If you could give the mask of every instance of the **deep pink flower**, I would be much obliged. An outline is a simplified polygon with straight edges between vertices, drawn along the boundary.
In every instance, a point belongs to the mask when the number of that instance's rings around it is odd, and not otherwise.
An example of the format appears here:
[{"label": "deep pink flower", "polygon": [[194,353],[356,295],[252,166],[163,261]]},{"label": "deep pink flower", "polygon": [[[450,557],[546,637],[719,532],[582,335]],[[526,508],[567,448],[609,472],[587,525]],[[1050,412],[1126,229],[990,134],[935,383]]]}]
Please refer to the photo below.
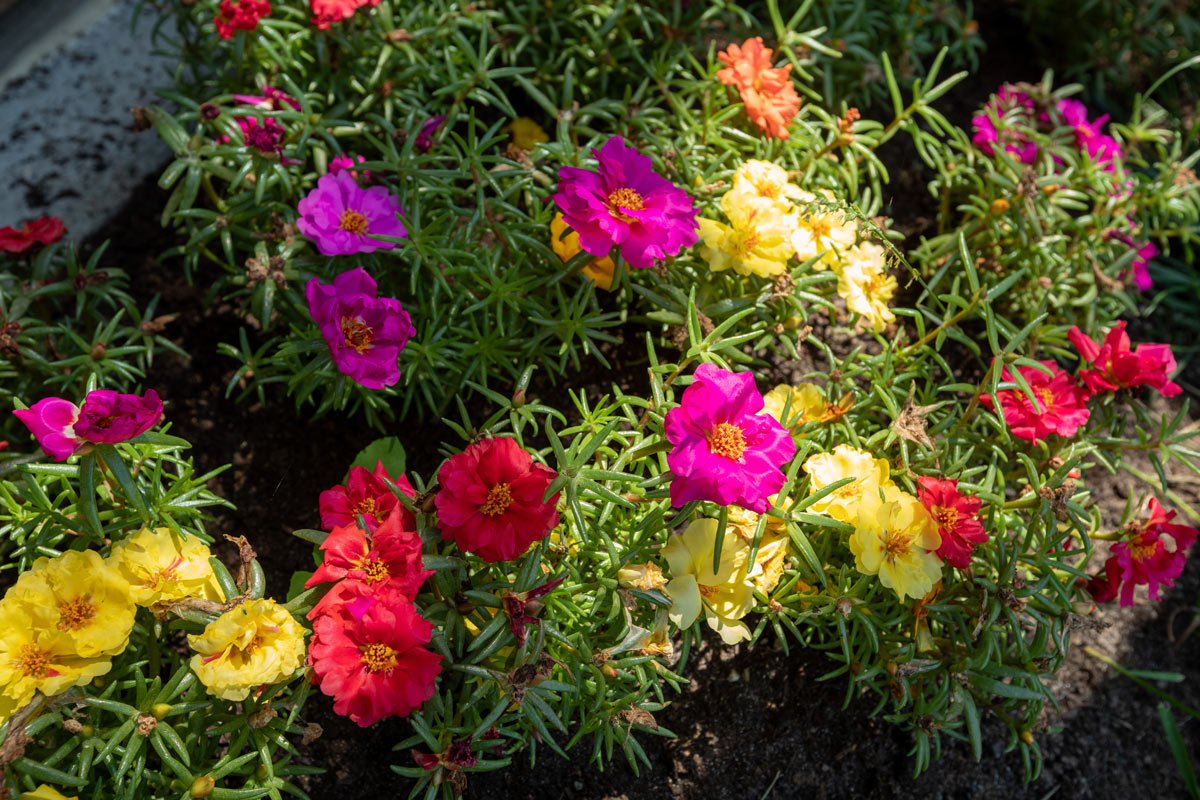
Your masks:
[{"label": "deep pink flower", "polygon": [[1153,281],[1149,272],[1148,262],[1158,255],[1159,251],[1156,245],[1148,241],[1139,243],[1134,241],[1129,235],[1115,231],[1108,233],[1109,237],[1117,240],[1136,250],[1131,266],[1132,278],[1135,286],[1141,291],[1147,291],[1153,288]]},{"label": "deep pink flower", "polygon": [[272,118],[236,117],[235,120],[243,134],[243,144],[248,147],[252,147],[265,155],[280,154],[282,149],[282,140],[286,132],[282,125],[276,120]]},{"label": "deep pink flower", "polygon": [[[351,177],[357,181],[360,175],[359,171],[353,169],[356,163],[362,163],[366,161],[365,156],[359,155],[352,157],[346,154],[340,154],[329,162],[329,173],[336,176],[343,171],[348,171]],[[367,178],[371,175],[370,171],[364,170],[360,173],[363,178]]]},{"label": "deep pink flower", "polygon": [[376,297],[377,286],[363,268],[359,267],[338,275],[332,285],[322,283],[315,277],[306,285],[306,296],[312,317],[318,323],[337,369],[368,389],[378,389],[395,384],[401,376],[397,361],[400,352],[416,331],[408,314],[397,299]]},{"label": "deep pink flower", "polygon": [[319,251],[326,256],[346,255],[394,248],[396,243],[380,241],[373,236],[407,237],[407,230],[397,217],[404,213],[399,200],[383,187],[361,188],[348,172],[344,171],[336,175],[326,174],[320,178],[317,185],[298,205],[300,216],[296,225],[304,235],[315,242]]},{"label": "deep pink flower", "polygon": [[[1069,438],[1089,419],[1089,412],[1085,405],[1091,394],[1086,388],[1078,386],[1069,374],[1060,368],[1052,361],[1039,362],[1051,370],[1050,374],[1032,367],[1016,367],[1019,374],[1024,377],[1038,402],[1034,403],[1018,388],[1001,390],[996,393],[1009,429],[1014,436],[1032,442],[1040,442],[1053,432]],[[979,399],[995,411],[995,401],[991,395],[983,394]],[[1013,381],[1012,375],[1006,366],[1002,371],[1002,380]]]},{"label": "deep pink flower", "polygon": [[214,17],[214,23],[220,38],[226,40],[232,38],[237,30],[251,31],[256,28],[261,18],[270,14],[272,8],[267,0],[221,0],[218,7],[218,12]]},{"label": "deep pink flower", "polygon": [[257,107],[264,110],[277,111],[283,110],[285,105],[297,111],[301,109],[300,103],[288,95],[282,90],[265,84],[261,89],[262,95],[251,95],[233,94],[232,98],[243,104]]},{"label": "deep pink flower", "polygon": [[[323,553],[323,562],[304,585],[308,587],[327,582],[360,582],[367,585],[373,591],[393,589],[410,598],[415,598],[421,586],[434,571],[423,569],[421,536],[414,529],[405,525],[401,514],[393,514],[368,537],[367,532],[353,525],[335,527],[320,546]],[[307,617],[312,620],[326,611],[330,604],[323,598]],[[338,597],[325,596],[336,603]]]},{"label": "deep pink flower", "polygon": [[22,253],[32,247],[36,243],[48,245],[60,239],[66,232],[66,227],[60,218],[49,216],[44,216],[27,222],[18,230],[8,225],[0,229],[0,252]]},{"label": "deep pink flower", "polygon": [[[1155,498],[1151,498],[1148,505],[1150,518],[1133,522],[1126,526],[1127,538],[1113,546],[1111,555],[1105,564],[1103,575],[1094,575],[1088,587],[1097,602],[1105,602],[1116,597],[1120,586],[1120,603],[1122,607],[1132,605],[1135,585],[1147,585],[1151,600],[1159,601],[1159,586],[1172,586],[1174,581],[1182,572],[1186,562],[1186,552],[1196,539],[1199,532],[1195,528],[1170,522],[1176,515],[1175,511],[1167,512]],[[1170,540],[1171,548],[1163,538],[1164,534]]]},{"label": "deep pink flower", "polygon": [[414,143],[414,147],[418,152],[427,153],[432,149],[434,143],[432,137],[433,135],[446,119],[445,115],[436,115],[427,119],[422,125],[418,133]]},{"label": "deep pink flower", "polygon": [[598,171],[569,167],[559,168],[560,186],[553,198],[569,226],[578,233],[581,248],[597,257],[607,257],[614,246],[619,246],[622,257],[634,268],[650,267],[655,259],[664,259],[694,245],[698,241],[697,211],[687,193],[654,172],[650,158],[625,145],[622,137],[614,136],[592,154],[598,159]]},{"label": "deep pink flower", "polygon": [[1058,100],[1057,107],[1065,122],[1073,129],[1077,148],[1082,152],[1086,152],[1093,162],[1110,172],[1115,171],[1115,161],[1124,155],[1117,140],[1101,132],[1109,117],[1104,115],[1092,121],[1088,121],[1088,110],[1082,102],[1068,98]]},{"label": "deep pink flower", "polygon": [[923,476],[918,476],[918,498],[937,524],[941,540],[937,555],[953,567],[964,569],[968,567],[974,546],[987,541],[988,534],[976,517],[981,507],[981,502],[977,497],[960,493],[957,487],[957,480],[947,480]]},{"label": "deep pink flower", "polygon": [[75,434],[86,441],[96,443],[118,443],[130,440],[150,429],[161,419],[163,412],[162,402],[154,390],[148,390],[143,397],[130,394],[122,394],[109,390],[94,390],[87,395],[80,409],[78,418],[74,425]]},{"label": "deep pink flower", "polygon": [[1023,133],[1009,126],[1005,121],[1026,124],[1032,121],[1034,106],[1032,98],[1008,85],[1002,85],[985,107],[985,111],[971,118],[974,131],[972,140],[984,153],[994,154],[994,144],[1002,144],[1007,152],[1022,163],[1031,164],[1036,160],[1038,150],[1035,144]]},{"label": "deep pink flower", "polygon": [[1120,321],[1106,335],[1103,344],[1099,345],[1075,326],[1068,333],[1068,338],[1079,352],[1083,361],[1094,365],[1096,369],[1081,370],[1079,377],[1093,392],[1114,391],[1120,388],[1146,385],[1154,388],[1167,397],[1175,396],[1182,391],[1181,387],[1170,380],[1169,376],[1177,366],[1169,345],[1143,343],[1132,349],[1124,321]]},{"label": "deep pink flower", "polygon": [[379,460],[372,472],[359,466],[351,467],[346,485],[338,485],[322,492],[319,497],[319,506],[322,526],[327,530],[342,526],[352,526],[357,524],[357,516],[361,514],[369,529],[373,530],[394,513],[398,511],[407,527],[415,527],[415,517],[397,499],[386,483],[389,479],[409,498],[415,497],[416,492],[405,475],[393,480]]},{"label": "deep pink flower", "polygon": [[355,587],[343,603],[332,607],[314,621],[308,660],[321,691],[334,699],[334,711],[365,727],[387,716],[407,716],[434,694],[436,676],[441,672],[441,656],[424,648],[431,640],[432,624],[422,618],[409,598],[393,590],[372,591],[364,584],[342,583]]},{"label": "deep pink flower", "polygon": [[674,447],[667,459],[672,473],[671,496],[673,506],[678,507],[691,500],[707,500],[723,505],[735,504],[763,514],[770,508],[770,497],[779,491],[786,480],[781,468],[795,455],[796,445],[786,429],[770,414],[760,414],[765,404],[750,372],[736,374],[704,362],[695,370],[693,383],[682,393],[681,405],[668,411],[665,420],[665,434]]},{"label": "deep pink flower", "polygon": [[56,461],[64,461],[86,442],[74,433],[74,426],[80,411],[73,403],[59,397],[48,397],[39,401],[27,409],[18,409],[13,412],[29,429],[41,446],[45,453]]}]

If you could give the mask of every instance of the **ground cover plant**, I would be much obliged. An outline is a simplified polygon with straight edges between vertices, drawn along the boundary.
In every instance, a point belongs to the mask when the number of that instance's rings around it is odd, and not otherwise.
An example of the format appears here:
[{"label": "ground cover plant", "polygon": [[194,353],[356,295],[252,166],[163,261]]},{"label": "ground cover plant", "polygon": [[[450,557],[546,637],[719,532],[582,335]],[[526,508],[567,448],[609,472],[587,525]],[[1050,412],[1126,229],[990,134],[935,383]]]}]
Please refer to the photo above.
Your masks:
[{"label": "ground cover plant", "polygon": [[[316,561],[272,601],[250,540],[236,540],[237,578],[207,549],[206,508],[221,504],[181,452],[189,442],[154,429],[164,414],[158,394],[111,391],[105,378],[137,379],[154,341],[116,353],[136,366],[100,371],[94,351],[57,387],[23,384],[14,402],[30,453],[5,463],[4,543],[17,576],[0,613],[45,613],[31,640],[7,642],[5,790],[53,798],[58,788],[97,797],[305,797],[306,699],[318,692],[359,727],[400,716],[412,729],[392,740],[391,766],[411,796],[458,796],[471,775],[563,755],[648,767],[647,740],[674,735],[655,718],[685,685],[703,642],[821,652],[846,698],[911,734],[913,771],[921,773],[956,739],[978,760],[998,731],[1030,780],[1039,774],[1048,686],[1100,605],[1154,601],[1182,575],[1197,519],[1168,476],[1198,469],[1186,403],[1167,411],[1158,399],[1181,396],[1175,354],[1127,326],[1154,288],[1158,251],[1190,257],[1198,214],[1195,155],[1149,99],[1120,126],[1100,117],[1053,80],[998,87],[960,129],[937,106],[964,74],[946,75],[947,60],[973,54],[965,22],[929,34],[942,49],[910,84],[881,53],[880,118],[839,97],[835,55],[801,9],[678,5],[270,3],[224,1],[161,8],[164,42],[179,48],[180,68],[166,106],[137,110],[176,152],[159,183],[170,192],[160,219],[181,235],[171,258],[212,304],[229,303],[248,326],[216,348],[231,361],[227,392],[274,407],[290,401],[309,424],[344,417],[382,432],[320,496],[286,498],[319,509],[320,526],[294,532]],[[924,236],[904,237],[886,151],[904,144],[928,165],[937,226]],[[1090,476],[1125,471],[1138,479],[1121,511],[1098,504]],[[586,392],[569,384],[581,366],[614,369],[617,351],[639,377]],[[443,418],[443,444],[410,469],[413,420]],[[82,299],[45,323],[68,330],[91,313]],[[15,279],[13,301],[30,308],[42,289]],[[58,251],[22,252],[13,269],[48,263]],[[86,570],[106,596],[54,575]]]}]

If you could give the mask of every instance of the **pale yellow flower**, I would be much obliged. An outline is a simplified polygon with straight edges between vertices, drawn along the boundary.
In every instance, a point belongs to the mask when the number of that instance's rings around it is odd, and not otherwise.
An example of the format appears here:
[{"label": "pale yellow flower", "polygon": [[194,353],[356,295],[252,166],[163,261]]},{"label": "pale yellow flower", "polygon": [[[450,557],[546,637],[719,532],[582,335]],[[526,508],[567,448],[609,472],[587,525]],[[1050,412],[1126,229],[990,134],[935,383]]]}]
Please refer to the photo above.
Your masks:
[{"label": "pale yellow flower", "polygon": [[793,386],[782,384],[778,385],[764,396],[764,411],[777,419],[785,428],[794,429],[809,422],[819,421],[825,416],[828,404],[822,390],[814,384],[803,383]]},{"label": "pale yellow flower", "polygon": [[666,584],[666,580],[660,567],[652,562],[647,562],[640,565],[629,565],[618,570],[618,576],[619,584],[626,588],[644,591],[661,590]]},{"label": "pale yellow flower", "polygon": [[809,510],[815,513],[824,513],[839,521],[851,524],[856,523],[859,517],[859,507],[865,503],[873,506],[881,503],[880,492],[888,487],[895,487],[889,477],[889,465],[887,460],[876,458],[868,452],[858,450],[843,444],[837,446],[832,453],[823,453],[810,456],[802,467],[810,477],[810,494],[814,494],[827,486],[847,477],[854,477],[854,481],[841,487],[810,506]]},{"label": "pale yellow flower", "polygon": [[[762,538],[755,560],[747,576],[753,587],[764,595],[769,595],[778,583],[783,573],[789,551],[790,539],[786,531],[786,524],[782,518],[766,515]],[[737,533],[747,545],[752,545],[761,516],[755,512],[736,506],[730,506],[726,525]],[[789,497],[783,500],[783,509],[793,504]]]},{"label": "pale yellow flower", "polygon": [[[581,251],[578,234],[569,228],[562,213],[556,213],[551,223],[551,247],[565,264]],[[601,289],[610,290],[614,278],[615,263],[609,256],[594,258],[582,269],[583,274]]]},{"label": "pale yellow flower", "polygon": [[207,545],[195,536],[185,539],[166,527],[153,530],[146,528],[114,544],[106,563],[128,582],[133,600],[139,606],[149,606],[171,603],[191,596],[221,603],[226,599],[216,578],[209,560],[211,553]]},{"label": "pale yellow flower", "polygon": [[226,612],[209,624],[201,634],[188,636],[189,645],[197,654],[191,659],[190,666],[210,693],[222,699],[240,701],[261,685],[279,682],[290,678],[303,663],[305,658],[304,628],[282,606],[270,599],[256,599],[247,601]]},{"label": "pale yellow flower", "polygon": [[931,552],[939,547],[941,542],[936,523],[916,497],[900,491],[892,491],[885,502],[873,506],[865,504],[861,506],[855,532],[847,542],[855,558],[856,570],[867,575],[878,575],[883,586],[893,589],[902,601],[905,597],[924,598],[941,577],[941,561]]},{"label": "pale yellow flower", "polygon": [[513,144],[523,150],[532,150],[536,144],[548,142],[549,138],[548,134],[537,122],[530,118],[522,116],[513,120],[505,129],[511,133]]},{"label": "pale yellow flower", "polygon": [[24,792],[19,795],[19,800],[78,800],[78,795],[70,796],[66,796],[47,784],[41,784],[35,790],[28,792]]},{"label": "pale yellow flower", "polygon": [[731,269],[742,275],[754,274],[763,277],[773,277],[784,272],[793,253],[791,219],[776,204],[751,195],[731,191],[726,193],[721,204],[730,224],[702,218],[698,220],[701,243],[700,253],[713,272]]},{"label": "pale yellow flower", "polygon": [[871,322],[872,329],[878,334],[896,319],[888,305],[896,290],[897,284],[895,277],[889,275],[883,248],[871,242],[865,242],[847,252],[842,262],[835,269],[838,276],[837,293],[845,299],[848,310],[861,315]]},{"label": "pale yellow flower", "polygon": [[717,570],[713,569],[718,521],[710,519],[700,519],[690,524],[683,534],[673,535],[663,549],[673,577],[665,588],[672,600],[669,619],[681,628],[688,628],[703,613],[709,626],[729,645],[751,638],[749,628],[740,620],[754,607],[753,588],[747,579],[747,559],[749,547],[731,527],[727,526],[722,543],[721,559]]},{"label": "pale yellow flower", "polygon": [[844,212],[837,210],[828,210],[814,199],[801,211],[792,241],[796,256],[803,263],[820,255],[820,259],[813,264],[813,269],[820,271],[836,266],[844,253],[854,245],[857,234],[857,225],[847,220]]},{"label": "pale yellow flower", "polygon": [[810,196],[790,182],[786,170],[773,163],[759,160],[748,160],[735,171],[732,184],[732,192],[751,195],[776,203],[781,204],[781,211],[792,212],[792,204]]}]

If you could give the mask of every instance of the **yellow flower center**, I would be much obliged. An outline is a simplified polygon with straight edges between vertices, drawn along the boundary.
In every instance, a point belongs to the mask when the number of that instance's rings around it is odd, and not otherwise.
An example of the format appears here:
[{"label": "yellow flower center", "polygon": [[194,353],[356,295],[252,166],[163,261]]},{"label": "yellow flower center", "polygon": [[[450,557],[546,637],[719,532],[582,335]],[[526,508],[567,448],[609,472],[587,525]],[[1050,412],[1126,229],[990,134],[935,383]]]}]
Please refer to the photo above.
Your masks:
[{"label": "yellow flower center", "polygon": [[393,669],[396,663],[396,651],[383,643],[371,643],[362,649],[361,656],[364,667],[371,673],[376,673]]},{"label": "yellow flower center", "polygon": [[737,247],[738,255],[744,258],[748,256],[758,247],[759,241],[759,237],[756,231],[752,231],[744,234],[740,237],[740,241]]},{"label": "yellow flower center", "polygon": [[355,566],[364,572],[364,581],[369,584],[375,584],[385,580],[389,577],[389,573],[386,563],[374,556],[364,556]]},{"label": "yellow flower center", "polygon": [[1129,543],[1129,552],[1132,560],[1137,561],[1142,561],[1152,557],[1156,549],[1157,542],[1153,541],[1149,542],[1143,542],[1139,540],[1134,540]]},{"label": "yellow flower center", "polygon": [[20,647],[18,656],[10,662],[13,668],[20,671],[23,676],[39,679],[46,677],[50,670],[49,665],[48,652],[41,649],[33,644],[25,644]]},{"label": "yellow flower center", "polygon": [[363,354],[370,349],[374,334],[373,329],[369,326],[359,317],[342,316],[340,323],[340,328],[343,334],[346,345],[355,349],[358,353]]},{"label": "yellow flower center", "polygon": [[339,228],[354,234],[362,235],[368,233],[368,221],[367,217],[355,210],[347,209],[342,213],[339,223]]},{"label": "yellow flower center", "polygon": [[861,496],[863,488],[861,481],[857,480],[835,491],[833,495],[843,501],[853,501],[859,499]]},{"label": "yellow flower center", "polygon": [[741,459],[746,445],[744,434],[741,428],[734,424],[726,422],[719,422],[709,431],[708,440],[710,452],[735,461]]},{"label": "yellow flower center", "polygon": [[60,618],[57,627],[60,631],[67,631],[74,632],[86,627],[97,614],[97,607],[89,601],[87,596],[79,596],[60,605],[58,610]]},{"label": "yellow flower center", "polygon": [[717,587],[702,584],[698,584],[698,588],[700,593],[704,600],[711,601],[717,592]]},{"label": "yellow flower center", "polygon": [[939,527],[944,529],[951,530],[956,526],[959,515],[957,509],[938,506],[939,507],[935,507],[934,516]]},{"label": "yellow flower center", "polygon": [[1041,402],[1042,404],[1042,409],[1040,409],[1043,413],[1048,409],[1049,409],[1054,396],[1052,391],[1045,387],[1034,389],[1034,393]]},{"label": "yellow flower center", "polygon": [[489,517],[498,517],[506,511],[513,501],[509,483],[498,483],[490,490],[485,502],[480,508],[481,513]]},{"label": "yellow flower center", "polygon": [[885,531],[883,557],[890,563],[894,563],[896,559],[906,555],[910,552],[911,537],[903,531],[893,530]]},{"label": "yellow flower center", "polygon": [[375,516],[377,511],[376,504],[374,498],[366,498],[356,504],[352,510],[354,515]]},{"label": "yellow flower center", "polygon": [[183,561],[182,557],[178,557],[169,566],[150,572],[143,583],[143,587],[149,590],[156,591],[160,589],[164,583],[169,583],[178,581],[179,577],[176,573],[176,569],[181,565]]},{"label": "yellow flower center", "polygon": [[821,217],[817,217],[811,223],[810,228],[813,240],[817,242],[829,236],[831,229],[831,224],[827,218]]},{"label": "yellow flower center", "polygon": [[620,187],[608,195],[608,203],[615,208],[622,208],[635,211],[644,209],[644,200],[641,194],[635,190],[625,187]]}]

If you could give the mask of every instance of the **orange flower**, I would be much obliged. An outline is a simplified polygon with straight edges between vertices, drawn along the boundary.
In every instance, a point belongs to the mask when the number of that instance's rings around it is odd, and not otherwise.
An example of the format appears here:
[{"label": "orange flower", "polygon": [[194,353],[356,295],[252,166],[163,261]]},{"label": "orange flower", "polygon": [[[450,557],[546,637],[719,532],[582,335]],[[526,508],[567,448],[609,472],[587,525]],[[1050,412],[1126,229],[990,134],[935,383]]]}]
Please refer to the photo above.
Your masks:
[{"label": "orange flower", "polygon": [[726,51],[718,54],[718,58],[727,67],[717,72],[717,77],[723,84],[737,86],[749,118],[770,136],[782,139],[790,138],[787,126],[799,109],[800,100],[789,78],[791,64],[776,68],[771,67],[772,50],[765,48],[761,37],[754,37],[741,45],[731,44]]}]

